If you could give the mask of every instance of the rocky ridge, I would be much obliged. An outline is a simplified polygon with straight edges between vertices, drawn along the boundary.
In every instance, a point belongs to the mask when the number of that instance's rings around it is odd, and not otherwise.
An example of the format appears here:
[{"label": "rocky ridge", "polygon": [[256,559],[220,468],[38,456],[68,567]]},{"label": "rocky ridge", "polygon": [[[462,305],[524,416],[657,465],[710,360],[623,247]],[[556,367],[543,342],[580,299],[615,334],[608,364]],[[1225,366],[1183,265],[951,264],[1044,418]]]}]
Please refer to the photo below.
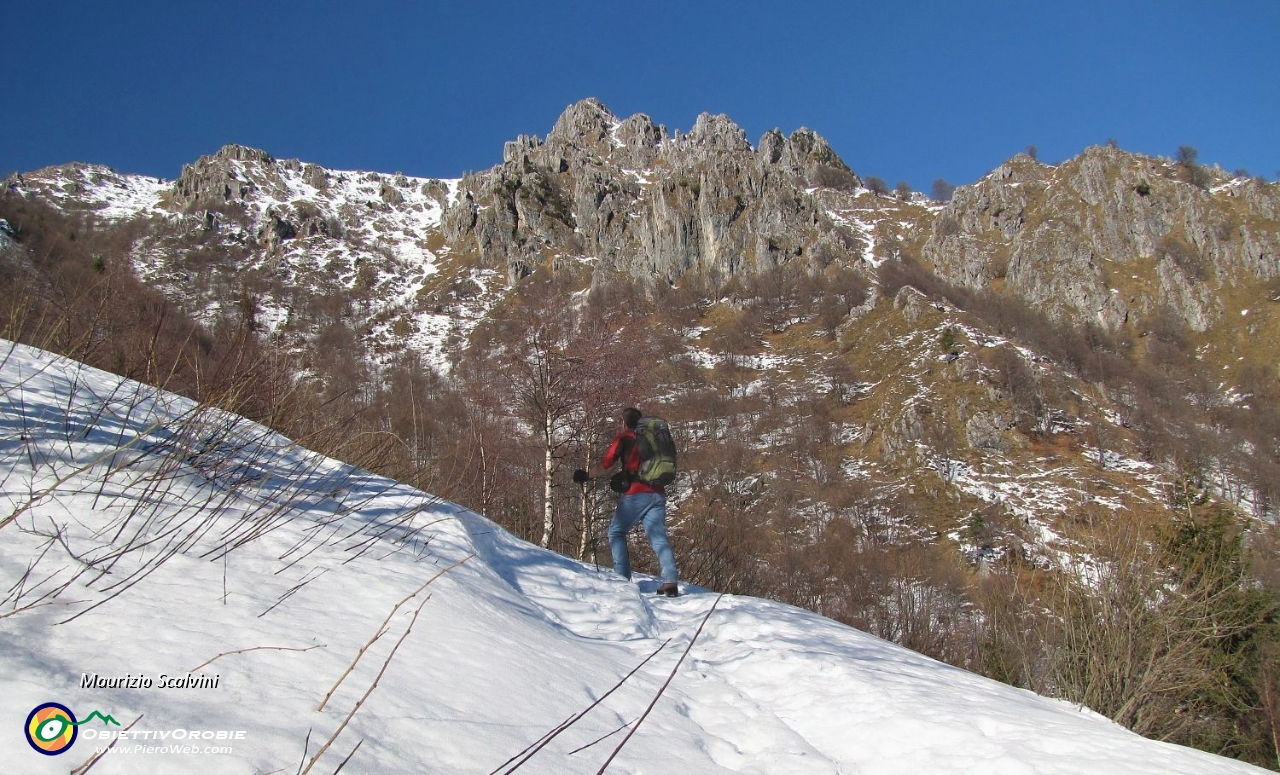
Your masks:
[{"label": "rocky ridge", "polygon": [[1229,311],[1217,289],[1264,284],[1280,276],[1280,197],[1275,184],[1220,176],[1209,190],[1186,181],[1179,166],[1108,147],[1095,147],[1054,168],[1020,155],[972,186],[961,187],[932,225],[922,256],[938,274],[956,284],[977,289],[996,286],[1062,320],[1097,323],[1110,330],[1146,324],[1158,311],[1171,311],[1195,332],[1205,332]]},{"label": "rocky ridge", "polygon": [[[869,196],[861,181],[820,135],[802,128],[788,136],[771,129],[753,146],[729,117],[703,114],[688,133],[670,132],[641,113],[622,120],[593,98],[569,106],[546,137],[522,136],[506,144],[501,165],[456,181],[413,179],[397,174],[335,172],[296,160],[278,161],[264,151],[231,145],[186,167],[174,183],[119,174],[93,165],[70,165],[18,176],[9,186],[115,219],[146,213],[194,218],[205,233],[229,223],[255,267],[266,257],[291,261],[290,253],[391,251],[431,268],[442,253],[474,256],[473,270],[499,272],[509,287],[549,260],[591,259],[598,270],[675,282],[688,272],[721,278],[767,271],[784,264],[817,272],[834,262],[864,266],[868,273],[880,261],[914,253],[939,276],[959,286],[1008,293],[1065,321],[1139,330],[1157,313],[1171,312],[1196,332],[1205,332],[1231,310],[1219,291],[1268,284],[1280,276],[1280,195],[1275,184],[1219,175],[1208,189],[1192,184],[1179,164],[1099,146],[1055,167],[1018,155],[975,184],[961,187],[944,207]],[[893,208],[898,226],[885,234],[884,209]],[[354,254],[343,276],[355,281]],[[379,274],[415,270],[406,264]]]},{"label": "rocky ridge", "polygon": [[484,264],[504,268],[510,283],[532,272],[551,253],[593,257],[606,269],[673,282],[689,271],[728,276],[767,268],[813,254],[816,244],[832,241],[833,224],[809,192],[810,187],[834,183],[855,189],[861,183],[821,137],[803,128],[788,137],[770,131],[754,149],[742,130],[725,116],[701,115],[689,133],[669,133],[642,114],[621,121],[596,100],[586,100],[566,109],[546,139],[524,136],[506,145],[502,165],[462,180],[459,199],[444,214],[445,233],[451,245],[474,246]]}]

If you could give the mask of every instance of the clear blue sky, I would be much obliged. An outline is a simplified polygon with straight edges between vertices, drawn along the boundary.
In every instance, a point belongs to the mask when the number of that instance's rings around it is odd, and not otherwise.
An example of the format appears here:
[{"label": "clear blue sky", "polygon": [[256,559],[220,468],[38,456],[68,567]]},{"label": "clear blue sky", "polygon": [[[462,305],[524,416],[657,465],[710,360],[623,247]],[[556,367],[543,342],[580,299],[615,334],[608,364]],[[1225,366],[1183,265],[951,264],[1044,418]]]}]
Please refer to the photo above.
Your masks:
[{"label": "clear blue sky", "polygon": [[1181,144],[1198,148],[1200,161],[1275,179],[1280,169],[1280,4],[1277,0],[1053,2],[715,2],[652,0],[640,2],[396,2],[143,0],[116,2],[25,0],[1,10],[0,174],[80,160],[171,179],[189,162],[233,142],[332,167],[450,178],[500,163],[503,142],[520,134],[545,135],[567,104],[595,95],[620,117],[642,112],[672,129],[688,130],[701,112],[725,113],[745,129],[753,145],[766,130],[807,127],[821,133],[856,172],[928,191],[933,179],[970,183],[1032,144],[1043,161],[1059,161],[1112,138],[1127,150],[1171,157]]}]

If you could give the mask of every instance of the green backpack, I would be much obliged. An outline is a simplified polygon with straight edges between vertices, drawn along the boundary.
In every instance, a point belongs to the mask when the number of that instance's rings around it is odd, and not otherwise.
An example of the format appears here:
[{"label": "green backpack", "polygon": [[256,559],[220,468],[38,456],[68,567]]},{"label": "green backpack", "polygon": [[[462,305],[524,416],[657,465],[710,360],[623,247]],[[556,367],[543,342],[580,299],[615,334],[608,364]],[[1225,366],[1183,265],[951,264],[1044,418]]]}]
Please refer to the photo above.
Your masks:
[{"label": "green backpack", "polygon": [[673,439],[667,421],[659,417],[641,417],[635,431],[640,462],[635,478],[651,486],[665,486],[675,481],[677,470],[677,455]]}]

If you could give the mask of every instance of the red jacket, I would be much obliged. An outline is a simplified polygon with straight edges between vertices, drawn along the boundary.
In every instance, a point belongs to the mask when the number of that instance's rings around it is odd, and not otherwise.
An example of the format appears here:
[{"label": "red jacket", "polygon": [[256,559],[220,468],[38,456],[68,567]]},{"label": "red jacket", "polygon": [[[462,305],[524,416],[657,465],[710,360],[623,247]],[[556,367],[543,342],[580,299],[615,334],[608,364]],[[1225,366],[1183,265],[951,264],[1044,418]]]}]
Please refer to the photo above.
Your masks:
[{"label": "red jacket", "polygon": [[[622,469],[633,476],[637,473],[641,462],[635,434],[633,430],[625,430],[612,441],[602,461],[602,467],[607,470],[617,463],[624,448],[628,453]],[[633,478],[628,490],[621,494],[628,495],[643,493],[654,493],[665,496],[665,488],[661,486],[654,486]]]}]

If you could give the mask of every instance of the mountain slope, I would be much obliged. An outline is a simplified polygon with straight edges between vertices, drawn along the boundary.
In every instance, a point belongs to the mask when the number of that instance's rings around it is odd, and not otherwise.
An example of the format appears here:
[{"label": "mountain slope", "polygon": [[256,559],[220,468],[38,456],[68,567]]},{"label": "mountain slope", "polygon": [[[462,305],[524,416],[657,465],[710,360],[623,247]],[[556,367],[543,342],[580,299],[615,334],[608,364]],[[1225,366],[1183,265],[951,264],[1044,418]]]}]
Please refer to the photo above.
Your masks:
[{"label": "mountain slope", "polygon": [[[498,166],[449,181],[332,170],[234,145],[194,162],[170,183],[74,164],[13,177],[0,197],[0,278],[14,280],[0,305],[10,336],[143,379],[182,370],[169,384],[189,395],[207,395],[244,365],[243,411],[335,456],[445,495],[565,554],[606,563],[607,492],[573,486],[568,472],[591,458],[618,405],[634,403],[667,416],[681,432],[682,476],[671,502],[671,533],[697,584],[798,604],[950,662],[1053,695],[1078,698],[1148,734],[1268,763],[1275,760],[1270,664],[1273,605],[1240,627],[1250,645],[1197,636],[1199,616],[1157,605],[1124,610],[1173,619],[1187,650],[1163,648],[1164,620],[1142,632],[1138,650],[1110,642],[1144,680],[1105,692],[1102,662],[1077,663],[1060,627],[1106,569],[1129,568],[1155,591],[1178,575],[1168,544],[1179,524],[1219,520],[1233,589],[1270,600],[1280,572],[1267,566],[1280,537],[1274,526],[1280,495],[1280,399],[1275,344],[1280,332],[1280,185],[1100,146],[1055,166],[1021,154],[942,204],[859,177],[812,131],[767,132],[754,147],[728,117],[702,115],[688,134],[586,100],[569,107],[547,135],[508,142]],[[531,375],[559,373],[567,412],[543,435]],[[1171,654],[1195,679],[1156,662]]]},{"label": "mountain slope", "polygon": [[[1142,739],[1092,713],[965,673],[797,608],[697,589],[676,600],[654,599],[648,578],[632,583],[517,540],[486,519],[423,493],[317,456],[251,423],[29,348],[5,344],[0,351],[0,531],[1,644],[0,767],[7,772],[63,772],[88,758],[104,723],[89,718],[68,753],[42,757],[23,741],[23,720],[38,704],[60,701],[84,721],[95,710],[118,720],[141,738],[119,740],[94,773],[258,773],[294,771],[356,711],[316,769],[331,773],[353,749],[351,773],[490,772],[596,701],[637,667],[635,675],[531,758],[521,772],[597,772],[623,734],[591,744],[638,717],[671,675],[671,683],[607,771],[623,773],[911,773],[926,772],[1252,773],[1256,768],[1192,750]],[[86,688],[87,678],[185,676],[216,678],[216,688]],[[172,753],[170,739],[189,742],[189,731],[209,732],[222,753]],[[151,752],[125,752],[133,745],[155,746]],[[323,712],[315,707],[339,683]]]}]

